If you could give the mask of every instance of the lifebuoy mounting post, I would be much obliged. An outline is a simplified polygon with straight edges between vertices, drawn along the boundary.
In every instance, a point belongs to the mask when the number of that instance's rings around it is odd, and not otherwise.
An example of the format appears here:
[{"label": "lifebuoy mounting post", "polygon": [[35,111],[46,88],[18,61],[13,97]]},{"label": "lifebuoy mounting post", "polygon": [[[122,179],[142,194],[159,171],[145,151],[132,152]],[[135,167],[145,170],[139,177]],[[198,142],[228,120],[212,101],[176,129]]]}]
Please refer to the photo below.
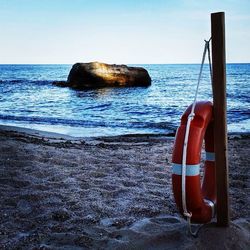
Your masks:
[{"label": "lifebuoy mounting post", "polygon": [[214,115],[214,134],[215,154],[216,176],[217,202],[217,225],[223,227],[229,226],[230,219],[229,216],[229,202],[228,179],[228,160],[227,153],[228,149],[227,134],[226,107],[226,67],[225,44],[225,16],[224,12],[211,13],[211,26],[212,48],[212,62],[213,74],[212,85],[213,93]]}]

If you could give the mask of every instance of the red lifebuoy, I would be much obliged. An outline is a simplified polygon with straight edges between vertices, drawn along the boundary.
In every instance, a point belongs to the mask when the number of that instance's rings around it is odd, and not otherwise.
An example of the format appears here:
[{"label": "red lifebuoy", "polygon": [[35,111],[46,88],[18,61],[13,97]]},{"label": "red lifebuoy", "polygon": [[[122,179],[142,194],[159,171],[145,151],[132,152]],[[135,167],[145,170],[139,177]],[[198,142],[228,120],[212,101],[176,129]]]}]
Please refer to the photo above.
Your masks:
[{"label": "red lifebuoy", "polygon": [[[215,170],[214,151],[213,124],[213,107],[211,102],[197,102],[194,110],[195,116],[191,123],[187,148],[186,169],[186,198],[187,210],[192,213],[191,221],[197,223],[206,223],[210,221],[214,215],[214,211],[216,200]],[[182,158],[183,146],[188,116],[190,114],[192,106],[189,106],[182,116],[180,126],[177,131],[175,141],[172,159],[173,170],[172,179],[173,190],[175,201],[181,213],[183,213],[182,204],[182,183],[181,179],[182,169]],[[202,184],[200,178],[200,162],[203,139],[205,139],[205,144],[206,158],[204,168],[204,172]]]}]

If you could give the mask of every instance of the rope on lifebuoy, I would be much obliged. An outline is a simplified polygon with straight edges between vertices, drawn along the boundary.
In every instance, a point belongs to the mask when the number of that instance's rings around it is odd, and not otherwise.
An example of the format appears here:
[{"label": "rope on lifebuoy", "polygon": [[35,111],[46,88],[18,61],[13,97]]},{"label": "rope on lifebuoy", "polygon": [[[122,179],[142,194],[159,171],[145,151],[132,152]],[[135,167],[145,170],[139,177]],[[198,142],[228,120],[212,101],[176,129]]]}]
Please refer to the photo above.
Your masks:
[{"label": "rope on lifebuoy", "polygon": [[191,111],[188,117],[185,134],[183,147],[182,164],[182,199],[183,213],[186,218],[188,223],[189,231],[193,236],[197,236],[198,231],[197,229],[194,233],[192,230],[191,225],[191,221],[192,213],[187,210],[186,199],[186,170],[187,148],[189,136],[190,128],[191,121],[194,119],[195,115],[194,111],[195,109],[198,92],[202,74],[204,64],[207,51],[208,53],[208,57],[209,63],[211,80],[212,78],[212,73],[211,64],[210,51],[209,44],[211,40],[211,37],[207,42],[205,39],[205,44],[202,59],[199,75],[195,93],[194,101],[193,102]]}]

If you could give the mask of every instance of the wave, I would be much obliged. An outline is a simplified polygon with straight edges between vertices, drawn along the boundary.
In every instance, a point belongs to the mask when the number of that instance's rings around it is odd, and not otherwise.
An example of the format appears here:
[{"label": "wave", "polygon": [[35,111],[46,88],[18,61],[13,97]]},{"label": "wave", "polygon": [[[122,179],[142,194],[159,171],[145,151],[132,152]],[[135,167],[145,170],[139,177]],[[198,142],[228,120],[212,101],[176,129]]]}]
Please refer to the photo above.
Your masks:
[{"label": "wave", "polygon": [[80,120],[68,119],[59,118],[47,117],[27,116],[20,116],[8,115],[4,115],[0,114],[0,119],[3,120],[13,121],[30,122],[38,124],[60,125],[80,126],[90,127],[98,125],[99,126],[105,126],[107,125],[103,122],[99,121],[97,122]]},{"label": "wave", "polygon": [[90,120],[78,120],[70,119],[56,118],[48,117],[26,116],[22,116],[6,115],[0,114],[0,120],[8,121],[13,122],[20,122],[40,124],[53,125],[59,125],[77,127],[83,127],[87,128],[102,127],[124,128],[143,129],[155,130],[165,132],[163,131],[171,132],[176,130],[176,126],[174,124],[167,122],[129,122],[129,123],[117,121],[118,122],[111,121],[107,122],[100,119],[96,120],[88,121]]},{"label": "wave", "polygon": [[174,131],[176,130],[176,126],[172,123],[168,122],[149,122],[145,121],[143,122],[131,122],[132,127],[137,128],[149,129],[156,130],[163,130]]},{"label": "wave", "polygon": [[232,123],[247,120],[245,119],[249,119],[250,115],[250,110],[248,109],[244,110],[240,109],[230,109],[229,111],[228,109],[227,116],[228,118]]},{"label": "wave", "polygon": [[106,104],[103,104],[90,107],[84,108],[86,110],[94,110],[98,109],[100,111],[104,110],[108,107],[112,106],[112,104],[110,103]]},{"label": "wave", "polygon": [[20,79],[11,79],[7,80],[0,80],[0,84],[21,84],[19,83],[26,84],[31,84],[40,85],[44,85],[53,84],[51,83],[55,80],[36,80]]}]

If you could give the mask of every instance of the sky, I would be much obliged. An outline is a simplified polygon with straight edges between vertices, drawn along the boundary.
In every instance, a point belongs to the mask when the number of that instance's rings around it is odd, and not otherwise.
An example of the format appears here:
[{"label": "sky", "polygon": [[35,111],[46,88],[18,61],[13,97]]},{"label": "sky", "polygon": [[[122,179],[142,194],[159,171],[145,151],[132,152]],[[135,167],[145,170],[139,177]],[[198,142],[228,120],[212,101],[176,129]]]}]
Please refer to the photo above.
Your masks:
[{"label": "sky", "polygon": [[33,64],[54,63],[71,64],[77,62],[84,62],[99,61],[109,63],[142,64],[153,63],[200,63],[205,39],[210,39],[210,13],[215,12],[225,11],[226,37],[226,59],[228,63],[250,63],[250,0],[209,0],[205,1],[193,0],[63,0],[0,0],[0,64]]}]

